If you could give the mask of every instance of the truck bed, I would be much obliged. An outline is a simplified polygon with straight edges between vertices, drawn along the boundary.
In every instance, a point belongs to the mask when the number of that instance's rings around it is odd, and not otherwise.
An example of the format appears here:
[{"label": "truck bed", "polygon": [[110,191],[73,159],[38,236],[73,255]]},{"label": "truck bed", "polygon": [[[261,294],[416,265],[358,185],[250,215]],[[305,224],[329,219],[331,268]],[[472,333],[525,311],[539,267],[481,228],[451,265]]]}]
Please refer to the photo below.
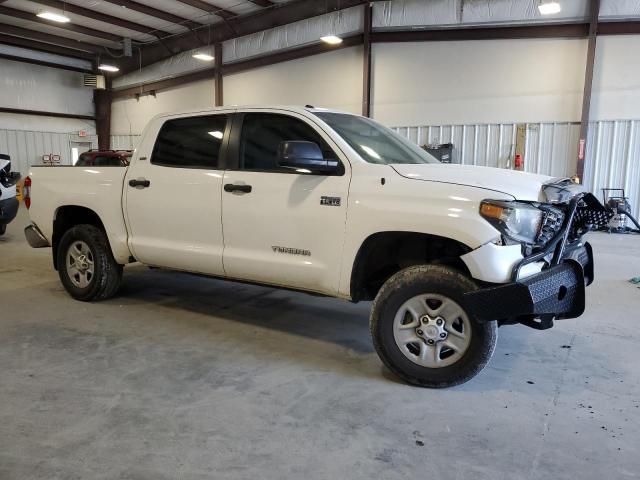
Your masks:
[{"label": "truck bed", "polygon": [[102,221],[111,244],[114,256],[119,263],[127,263],[130,255],[127,243],[127,232],[123,215],[122,200],[123,184],[128,167],[33,166],[29,174],[32,182],[31,189],[31,206],[29,210],[31,218],[51,244],[53,231],[53,222],[59,209],[68,206],[76,206],[89,209],[96,213]]}]

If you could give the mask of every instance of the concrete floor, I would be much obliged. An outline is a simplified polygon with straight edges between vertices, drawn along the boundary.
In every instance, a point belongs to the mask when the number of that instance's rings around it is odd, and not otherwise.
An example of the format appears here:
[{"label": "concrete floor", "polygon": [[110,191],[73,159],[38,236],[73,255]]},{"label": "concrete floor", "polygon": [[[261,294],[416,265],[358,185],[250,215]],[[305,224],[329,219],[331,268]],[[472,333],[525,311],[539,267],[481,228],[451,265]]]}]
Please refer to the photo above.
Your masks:
[{"label": "concrete floor", "polygon": [[592,235],[597,261],[597,280],[589,289],[587,313],[580,319],[559,322],[553,330],[539,332],[523,327],[504,327],[492,364],[472,382],[447,390],[424,390],[398,383],[383,367],[371,347],[368,330],[368,304],[357,304],[137,267],[127,268],[122,294],[116,299],[93,305],[74,301],[64,292],[51,265],[49,249],[31,250],[20,232],[27,220],[24,209],[0,242],[0,480],[53,479],[351,479],[563,479],[638,478],[640,474],[640,290],[626,281],[640,274],[640,237]]}]

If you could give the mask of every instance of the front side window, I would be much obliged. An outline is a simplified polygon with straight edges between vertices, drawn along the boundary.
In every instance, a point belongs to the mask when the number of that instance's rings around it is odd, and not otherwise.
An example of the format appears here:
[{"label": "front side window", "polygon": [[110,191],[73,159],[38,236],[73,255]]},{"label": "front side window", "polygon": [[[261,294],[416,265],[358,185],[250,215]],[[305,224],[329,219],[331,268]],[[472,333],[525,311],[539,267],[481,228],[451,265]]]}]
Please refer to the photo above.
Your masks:
[{"label": "front side window", "polygon": [[307,141],[316,143],[322,151],[325,159],[335,161],[337,156],[322,138],[311,126],[300,120],[286,115],[276,114],[248,113],[244,117],[240,143],[240,164],[243,169],[249,170],[272,171],[287,173],[292,173],[292,170],[280,167],[277,162],[277,155],[279,144],[285,141]]},{"label": "front side window", "polygon": [[366,162],[377,164],[413,164],[440,163],[437,159],[410,141],[378,123],[370,119],[348,114],[329,112],[321,112],[315,114],[323,120],[355,150],[359,153]]},{"label": "front side window", "polygon": [[222,115],[190,117],[166,121],[159,132],[151,159],[152,164],[170,167],[189,168],[216,169],[219,165],[219,156],[223,138],[227,123],[227,116]]}]

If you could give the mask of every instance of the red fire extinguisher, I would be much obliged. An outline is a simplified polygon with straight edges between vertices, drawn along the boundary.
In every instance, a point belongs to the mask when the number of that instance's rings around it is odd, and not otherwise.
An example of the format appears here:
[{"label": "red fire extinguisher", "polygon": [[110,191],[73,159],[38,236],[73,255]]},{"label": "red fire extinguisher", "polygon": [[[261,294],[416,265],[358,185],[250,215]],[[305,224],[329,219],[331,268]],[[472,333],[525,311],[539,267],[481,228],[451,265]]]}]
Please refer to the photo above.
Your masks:
[{"label": "red fire extinguisher", "polygon": [[523,170],[524,164],[524,162],[521,154],[515,154],[514,163],[514,169],[519,170]]}]

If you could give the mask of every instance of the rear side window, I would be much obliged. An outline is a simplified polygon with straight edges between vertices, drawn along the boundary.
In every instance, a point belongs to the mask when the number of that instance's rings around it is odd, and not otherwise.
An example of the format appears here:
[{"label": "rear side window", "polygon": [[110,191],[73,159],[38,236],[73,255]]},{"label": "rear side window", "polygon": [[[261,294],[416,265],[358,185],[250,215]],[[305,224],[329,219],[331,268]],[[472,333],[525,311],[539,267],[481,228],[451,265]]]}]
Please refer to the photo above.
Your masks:
[{"label": "rear side window", "polygon": [[90,155],[83,154],[82,156],[81,154],[75,165],[78,166],[85,166],[90,165],[89,159],[90,161]]},{"label": "rear side window", "polygon": [[219,153],[227,123],[227,115],[213,115],[175,119],[165,122],[158,135],[151,159],[152,164],[170,167],[214,169],[219,167]]},{"label": "rear side window", "polygon": [[293,117],[279,114],[248,113],[244,117],[240,143],[240,158],[242,168],[248,170],[273,171],[288,173],[294,173],[289,169],[283,169],[277,165],[277,155],[279,143],[285,141],[300,140],[313,142],[319,145],[325,159],[335,160],[336,156],[332,150],[317,132],[306,123]]},{"label": "rear side window", "polygon": [[94,159],[93,165],[96,166],[121,166],[122,164],[119,158],[118,157],[102,156],[96,156]]}]

